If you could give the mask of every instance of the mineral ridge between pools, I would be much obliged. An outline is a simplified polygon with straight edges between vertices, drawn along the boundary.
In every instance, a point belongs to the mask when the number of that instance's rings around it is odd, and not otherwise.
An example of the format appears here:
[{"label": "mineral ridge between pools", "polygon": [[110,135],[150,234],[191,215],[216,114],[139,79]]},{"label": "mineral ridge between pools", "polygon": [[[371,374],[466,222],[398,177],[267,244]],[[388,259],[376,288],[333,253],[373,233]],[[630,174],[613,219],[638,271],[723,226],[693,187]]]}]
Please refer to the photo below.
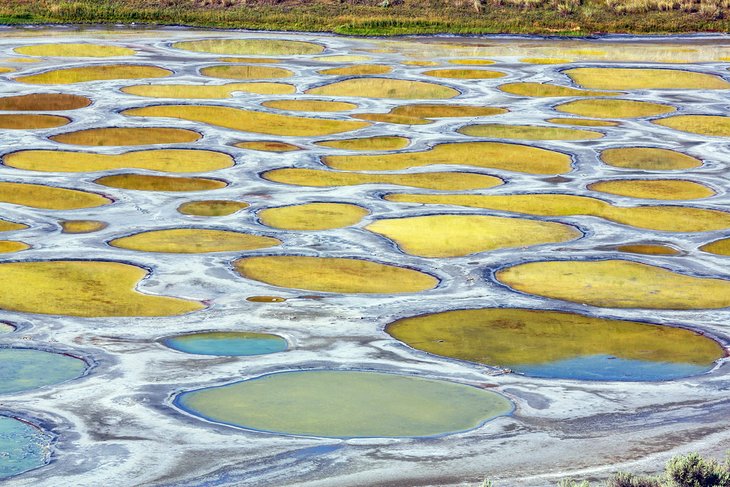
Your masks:
[{"label": "mineral ridge between pools", "polygon": [[591,38],[471,37],[357,38],[339,35],[211,30],[68,26],[5,28],[0,36],[0,159],[0,355],[31,354],[24,366],[3,367],[7,385],[24,385],[0,396],[0,478],[12,486],[102,485],[257,486],[478,485],[488,476],[498,486],[547,487],[566,477],[602,480],[615,471],[655,472],[666,457],[690,450],[721,457],[730,440],[727,407],[729,177],[728,122],[730,49],[720,36]]}]

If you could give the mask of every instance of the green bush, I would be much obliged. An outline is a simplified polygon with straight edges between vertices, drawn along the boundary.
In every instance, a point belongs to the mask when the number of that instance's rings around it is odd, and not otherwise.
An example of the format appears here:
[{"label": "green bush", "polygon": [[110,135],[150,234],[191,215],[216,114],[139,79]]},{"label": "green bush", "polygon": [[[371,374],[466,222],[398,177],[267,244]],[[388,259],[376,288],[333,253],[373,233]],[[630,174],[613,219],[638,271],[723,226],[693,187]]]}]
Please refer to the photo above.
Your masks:
[{"label": "green bush", "polygon": [[630,473],[619,473],[610,478],[606,483],[606,487],[663,487],[659,479],[651,477],[638,476]]},{"label": "green bush", "polygon": [[571,479],[564,479],[559,482],[558,487],[590,487],[590,485],[588,481],[586,481],[578,482]]},{"label": "green bush", "polygon": [[696,453],[691,453],[685,456],[678,456],[673,458],[667,463],[666,470],[666,475],[668,482],[668,486],[675,487],[730,487],[730,467],[727,463],[721,464],[714,459],[706,460]]},{"label": "green bush", "polygon": [[[666,465],[664,475],[657,477],[639,476],[629,473],[618,473],[604,483],[604,487],[730,487],[730,456],[724,464],[712,459],[705,460],[697,453],[677,456],[671,459]],[[562,480],[557,487],[591,487],[587,481],[579,482],[572,480]]]}]

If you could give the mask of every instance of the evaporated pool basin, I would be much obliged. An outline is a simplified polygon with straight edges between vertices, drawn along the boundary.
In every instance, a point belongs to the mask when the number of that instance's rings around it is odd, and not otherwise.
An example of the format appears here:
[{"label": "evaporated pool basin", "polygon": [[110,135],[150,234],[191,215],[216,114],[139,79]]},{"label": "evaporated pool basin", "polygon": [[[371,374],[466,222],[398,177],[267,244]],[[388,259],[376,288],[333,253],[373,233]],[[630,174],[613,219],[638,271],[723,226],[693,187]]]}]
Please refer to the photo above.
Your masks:
[{"label": "evaporated pool basin", "polygon": [[31,247],[23,242],[15,241],[0,240],[0,253],[12,253],[22,251]]},{"label": "evaporated pool basin", "polygon": [[[177,173],[210,171],[233,166],[233,159],[226,154],[214,151],[181,149],[161,149],[157,150],[140,150],[115,154],[104,154],[58,150],[22,150],[8,154],[2,159],[5,165],[21,169],[49,172],[90,172],[130,168]],[[123,134],[115,141],[125,144],[133,142],[125,138],[133,134]],[[160,141],[156,137],[151,142]]]},{"label": "evaporated pool basin", "polygon": [[159,176],[143,174],[126,173],[117,175],[105,176],[94,181],[98,184],[114,188],[142,191],[169,192],[189,192],[208,191],[226,187],[226,182],[217,179],[190,177],[179,177]]},{"label": "evaporated pool basin", "polygon": [[338,293],[377,294],[392,294],[420,292],[435,288],[439,280],[428,274],[412,269],[360,259],[346,258],[329,258],[281,255],[277,256],[245,257],[234,262],[234,266],[240,275],[246,278],[281,287]]},{"label": "evaporated pool basin", "polygon": [[358,121],[317,118],[298,117],[274,113],[269,113],[221,106],[183,105],[160,105],[126,110],[123,115],[142,117],[164,117],[198,122],[241,131],[263,134],[293,136],[319,136],[351,131],[366,127],[369,123]]},{"label": "evaporated pool basin", "polygon": [[495,274],[498,280],[518,291],[558,299],[605,307],[628,308],[685,309],[708,309],[730,307],[730,281],[724,279],[694,276],[672,271],[666,268],[625,260],[599,260],[595,261],[547,261],[526,263],[500,270]]},{"label": "evaporated pool basin", "polygon": [[513,407],[507,399],[493,392],[452,382],[372,372],[338,371],[322,371],[278,373],[227,385],[183,393],[176,397],[175,405],[190,413],[212,421],[242,428],[283,434],[328,437],[413,437],[437,435],[473,429],[489,420],[509,413]]},{"label": "evaporated pool basin", "polygon": [[730,228],[730,213],[722,211],[688,206],[670,205],[617,206],[599,199],[576,195],[542,193],[538,194],[495,195],[431,194],[389,194],[384,197],[389,201],[408,203],[440,204],[497,210],[534,215],[551,216],[593,215],[614,222],[635,227],[668,232],[703,232]]},{"label": "evaporated pool basin", "polygon": [[362,185],[369,184],[381,184],[413,187],[426,189],[452,191],[489,188],[503,184],[503,180],[492,176],[468,172],[435,172],[404,174],[382,174],[336,171],[327,171],[314,169],[294,168],[282,168],[265,172],[261,175],[266,179],[275,182],[298,186],[326,187]]},{"label": "evaporated pool basin", "polygon": [[106,80],[160,78],[169,76],[173,73],[168,70],[154,66],[144,65],[118,64],[120,65],[99,65],[61,69],[56,69],[36,74],[17,77],[16,80],[22,83],[45,85],[62,85]]},{"label": "evaporated pool basin", "polygon": [[388,325],[386,331],[395,338],[417,349],[438,355],[511,369],[517,372],[536,377],[587,380],[630,381],[651,381],[676,379],[705,372],[713,367],[715,362],[726,355],[722,346],[717,342],[695,332],[675,327],[606,319],[562,312],[505,308],[456,310],[401,319]]},{"label": "evaporated pool basin", "polygon": [[144,294],[136,290],[137,284],[149,274],[144,268],[118,262],[98,261],[49,260],[26,262],[0,262],[0,281],[4,290],[0,295],[0,309],[29,313],[85,317],[144,316],[166,316],[183,314],[201,309],[203,305],[199,302],[169,297]]},{"label": "evaporated pool basin", "polygon": [[181,204],[177,209],[182,214],[194,216],[213,217],[230,215],[250,206],[244,202],[224,200],[200,200],[198,201],[192,201]]},{"label": "evaporated pool basin", "polygon": [[435,83],[420,81],[399,80],[390,78],[353,78],[326,85],[308,90],[307,94],[342,97],[349,96],[373,98],[406,99],[446,99],[455,97],[459,94],[457,90]]},{"label": "evaporated pool basin", "polygon": [[63,233],[72,234],[80,234],[91,233],[102,230],[108,226],[108,223],[102,221],[90,220],[69,220],[61,222],[61,224]]},{"label": "evaporated pool basin", "polygon": [[175,350],[192,354],[222,356],[246,356],[267,354],[285,351],[288,345],[285,339],[277,335],[262,333],[228,331],[224,332],[205,332],[180,335],[165,338],[161,340],[164,345]]},{"label": "evaporated pool basin", "polygon": [[265,209],[259,213],[259,218],[263,224],[277,229],[310,231],[315,230],[325,230],[345,227],[356,224],[369,213],[365,208],[355,205],[344,203],[308,203],[294,206]]},{"label": "evaporated pool basin", "polygon": [[0,348],[0,394],[5,394],[22,392],[75,379],[84,374],[89,365],[84,360],[68,355],[32,349],[20,348]]},{"label": "evaporated pool basin", "polygon": [[491,107],[468,105],[444,104],[432,104],[414,104],[400,105],[393,108],[387,113],[362,113],[353,116],[359,119],[405,125],[414,125],[429,124],[433,122],[433,119],[448,118],[462,118],[485,117],[507,113],[508,109],[497,107]]},{"label": "evaporated pool basin", "polygon": [[122,88],[122,92],[133,95],[151,98],[196,99],[221,99],[231,97],[234,92],[241,92],[261,94],[289,94],[295,92],[295,87],[289,84],[269,82],[247,82],[243,83],[230,83],[221,85],[159,84],[135,85]]},{"label": "evaporated pool basin", "polygon": [[239,232],[200,228],[181,228],[177,229],[153,230],[111,240],[108,244],[114,247],[145,252],[182,253],[186,254],[253,250],[272,247],[281,243],[278,239]]},{"label": "evaporated pool basin", "polygon": [[327,156],[322,160],[333,169],[357,171],[385,171],[400,170],[423,166],[450,164],[471,166],[483,168],[491,168],[533,174],[555,174],[567,172],[571,169],[571,158],[563,153],[524,145],[499,142],[467,142],[463,143],[448,143],[440,144],[429,150],[378,155],[355,155]]},{"label": "evaporated pool basin", "polygon": [[6,182],[0,182],[0,202],[40,209],[61,210],[69,210],[85,208],[94,208],[110,204],[112,201],[107,197],[94,193],[65,188],[33,184]]},{"label": "evaporated pool basin", "polygon": [[377,136],[377,137],[330,140],[317,142],[318,145],[337,149],[363,151],[386,151],[402,149],[408,146],[410,142],[408,138],[395,136]]},{"label": "evaporated pool basin", "polygon": [[0,98],[0,110],[17,111],[58,111],[73,110],[86,107],[91,104],[91,100],[86,97],[77,95],[56,93],[37,93],[37,94],[10,96]]},{"label": "evaporated pool basin", "polygon": [[289,55],[320,54],[324,49],[323,45],[307,42],[265,38],[263,39],[218,39],[183,41],[172,44],[174,48],[196,52],[211,53],[229,55],[284,56]]},{"label": "evaporated pool basin", "polygon": [[450,257],[463,256],[475,253],[512,247],[522,247],[550,243],[565,242],[579,238],[583,234],[573,227],[558,223],[516,218],[506,218],[482,215],[431,215],[390,219],[381,219],[367,226],[366,229],[391,239],[406,253],[427,257]]},{"label": "evaporated pool basin", "polygon": [[702,161],[683,153],[667,149],[644,147],[627,147],[625,148],[614,148],[603,151],[600,156],[602,161],[609,165],[622,168],[656,171],[664,171],[690,169],[702,166]]},{"label": "evaporated pool basin", "polygon": [[52,44],[38,44],[19,47],[14,50],[16,53],[31,56],[58,57],[93,57],[104,58],[109,57],[132,56],[136,54],[133,49],[111,45],[84,43],[54,43]]},{"label": "evaporated pool basin", "polygon": [[34,425],[22,420],[6,416],[0,416],[0,457],[0,479],[5,479],[45,465],[49,460],[49,453],[51,445],[51,440],[50,436]]}]

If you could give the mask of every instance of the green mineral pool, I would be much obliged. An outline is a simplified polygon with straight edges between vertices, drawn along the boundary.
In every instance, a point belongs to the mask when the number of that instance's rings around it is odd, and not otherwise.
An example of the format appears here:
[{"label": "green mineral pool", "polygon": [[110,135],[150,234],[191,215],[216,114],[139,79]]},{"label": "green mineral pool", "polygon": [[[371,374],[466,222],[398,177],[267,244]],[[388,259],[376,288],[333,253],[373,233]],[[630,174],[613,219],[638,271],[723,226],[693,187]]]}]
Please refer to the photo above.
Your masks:
[{"label": "green mineral pool", "polygon": [[184,392],[175,398],[174,404],[185,411],[210,421],[246,429],[282,434],[340,438],[365,437],[423,437],[463,431],[479,427],[488,420],[508,414],[513,410],[511,402],[497,393],[479,388],[447,381],[383,373],[351,371],[318,370],[276,373],[225,385]]}]

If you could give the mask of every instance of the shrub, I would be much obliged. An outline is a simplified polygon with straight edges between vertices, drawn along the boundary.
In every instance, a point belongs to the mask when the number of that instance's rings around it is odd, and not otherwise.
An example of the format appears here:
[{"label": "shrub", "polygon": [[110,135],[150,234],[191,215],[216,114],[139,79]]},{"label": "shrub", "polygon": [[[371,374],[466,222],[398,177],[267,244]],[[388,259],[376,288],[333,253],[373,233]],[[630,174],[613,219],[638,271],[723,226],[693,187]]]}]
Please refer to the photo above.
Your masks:
[{"label": "shrub", "polygon": [[730,465],[726,464],[721,464],[714,459],[706,460],[696,453],[691,453],[685,456],[678,456],[673,458],[667,463],[666,470],[666,476],[670,487],[730,487]]},{"label": "shrub", "polygon": [[590,487],[590,485],[588,481],[586,481],[578,482],[571,479],[564,479],[559,482],[558,487]]},{"label": "shrub", "polygon": [[663,487],[661,482],[657,478],[639,476],[629,473],[618,473],[609,479],[606,483],[606,487]]},{"label": "shrub", "polygon": [[[625,472],[614,475],[603,484],[604,487],[730,487],[730,455],[724,464],[712,459],[704,460],[697,452],[682,456],[676,456],[667,462],[664,475],[657,477],[640,476]],[[566,479],[559,482],[558,487],[591,487],[587,481],[580,482],[570,479]]]}]

